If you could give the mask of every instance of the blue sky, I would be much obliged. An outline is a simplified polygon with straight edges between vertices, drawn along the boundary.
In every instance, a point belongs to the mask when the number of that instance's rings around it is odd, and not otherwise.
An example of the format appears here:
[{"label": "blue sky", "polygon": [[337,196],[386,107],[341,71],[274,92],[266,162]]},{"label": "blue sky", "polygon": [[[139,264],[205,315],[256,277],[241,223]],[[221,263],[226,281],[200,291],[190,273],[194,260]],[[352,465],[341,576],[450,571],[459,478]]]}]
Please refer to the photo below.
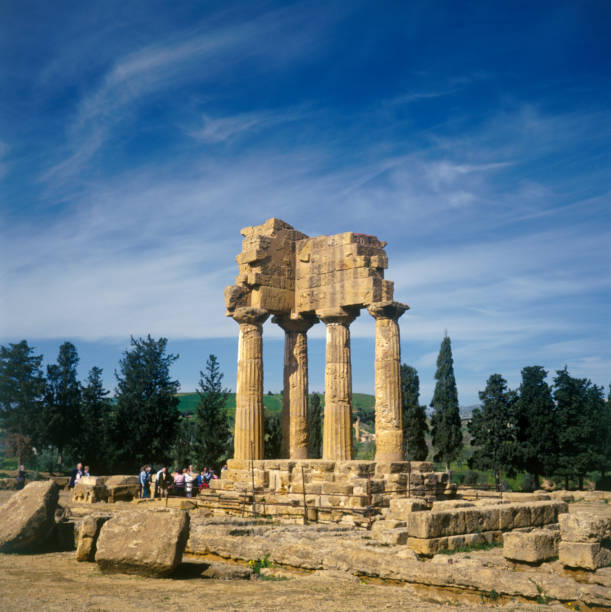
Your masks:
[{"label": "blue sky", "polygon": [[[113,372],[132,335],[167,336],[170,350],[181,355],[173,371],[185,391],[193,390],[207,354],[218,354],[228,387],[234,388],[238,325],[224,316],[223,289],[236,277],[235,255],[241,250],[240,228],[277,216],[310,235],[353,231],[374,234],[386,241],[390,264],[386,277],[395,281],[395,297],[412,307],[401,319],[403,360],[419,369],[423,402],[431,399],[436,355],[445,330],[452,338],[460,402],[471,405],[490,374],[498,371],[517,387],[522,366],[540,364],[552,372],[567,364],[570,372],[606,386],[611,379],[610,287],[611,255],[610,141],[611,135],[611,4],[605,0],[576,2],[246,2],[3,2],[0,11],[0,344],[26,339],[52,361],[62,340],[72,340],[80,351],[82,377],[93,364],[104,368],[107,387],[115,388]],[[364,311],[352,326],[354,391],[373,392],[374,320]],[[265,325],[265,388],[277,391],[282,387],[282,332],[270,322]],[[323,389],[324,329],[321,323],[310,333],[310,389]]]}]

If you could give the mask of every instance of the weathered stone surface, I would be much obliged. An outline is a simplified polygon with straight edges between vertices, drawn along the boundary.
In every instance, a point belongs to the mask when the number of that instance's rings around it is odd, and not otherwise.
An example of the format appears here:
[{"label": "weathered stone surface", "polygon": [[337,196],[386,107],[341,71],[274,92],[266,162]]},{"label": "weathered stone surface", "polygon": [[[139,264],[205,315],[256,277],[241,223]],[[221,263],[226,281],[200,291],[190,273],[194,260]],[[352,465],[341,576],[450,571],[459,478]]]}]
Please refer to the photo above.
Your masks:
[{"label": "weathered stone surface", "polygon": [[562,540],[574,542],[599,542],[606,539],[611,540],[611,508],[603,507],[598,507],[594,510],[588,509],[582,509],[576,510],[568,514],[560,514],[558,518]]},{"label": "weathered stone surface", "polygon": [[408,534],[407,529],[403,528],[384,529],[377,530],[371,534],[378,541],[386,545],[403,545],[407,543],[408,539]]},{"label": "weathered stone surface", "polygon": [[[582,602],[590,606],[611,606],[610,577],[604,574],[605,568],[592,573],[588,581],[576,582],[571,575],[532,568],[519,572],[512,572],[502,556],[492,551],[481,553],[486,557],[466,559],[459,554],[426,561],[418,559],[415,552],[404,546],[379,546],[379,543],[360,539],[359,532],[350,531],[345,533],[336,528],[284,526],[271,526],[264,521],[240,520],[231,522],[221,520],[201,521],[195,517],[187,550],[199,554],[213,553],[228,558],[247,560],[268,556],[273,563],[310,570],[341,571],[356,575],[403,581],[412,584],[463,590],[486,597],[493,591],[501,596],[536,599],[542,596],[563,602]],[[239,523],[243,535],[228,535]]]},{"label": "weathered stone surface", "polygon": [[268,311],[252,307],[237,308],[232,315],[240,327],[238,345],[238,354],[235,425],[234,434],[234,458],[239,459],[263,459],[264,452],[263,409],[263,386],[262,325],[269,315]]},{"label": "weathered stone surface", "polygon": [[354,314],[343,311],[318,311],[317,313],[326,326],[325,404],[324,409],[323,442],[323,459],[330,460],[352,460],[352,385],[349,324],[356,318]]},{"label": "weathered stone surface", "polygon": [[368,311],[376,320],[375,377],[375,420],[376,442],[376,460],[383,461],[400,461],[403,457],[403,443],[400,356],[400,334],[397,319],[408,309],[407,305],[396,302],[381,302],[369,305]]},{"label": "weathered stone surface", "polygon": [[428,510],[428,505],[424,499],[412,498],[396,498],[390,500],[389,509],[390,507],[390,515],[394,518],[401,520],[407,514],[413,512]]},{"label": "weathered stone surface", "polygon": [[0,551],[7,552],[23,552],[35,550],[44,547],[53,533],[56,524],[54,516],[57,505],[59,491],[58,487],[54,481],[31,482],[23,489],[12,496],[0,509]]},{"label": "weathered stone surface", "polygon": [[601,543],[587,542],[573,542],[561,541],[559,544],[559,560],[565,567],[593,570],[608,566],[611,562],[611,549],[601,546]]},{"label": "weathered stone surface", "polygon": [[85,476],[80,478],[74,487],[72,496],[73,502],[80,503],[93,503],[108,500],[108,491],[105,484],[106,477],[99,477]]},{"label": "weathered stone surface", "polygon": [[107,501],[111,503],[118,501],[130,501],[139,496],[139,492],[140,488],[138,482],[138,477],[134,475],[117,475],[106,478],[105,485],[107,493]]},{"label": "weathered stone surface", "polygon": [[407,544],[413,551],[419,554],[430,556],[438,553],[441,551],[454,551],[463,548],[483,545],[500,542],[502,538],[502,532],[497,530],[433,538],[424,538],[408,537]]},{"label": "weathered stone surface", "polygon": [[313,317],[294,317],[277,315],[273,319],[285,332],[284,367],[283,379],[282,438],[282,457],[296,459],[307,459],[308,453],[308,428],[307,423],[308,401],[308,371],[307,330],[318,320]]},{"label": "weathered stone surface", "polygon": [[528,532],[522,532],[514,531],[503,534],[503,553],[506,558],[516,561],[530,563],[538,563],[558,556],[558,552],[559,532],[550,530],[538,529]]},{"label": "weathered stone surface", "polygon": [[253,572],[250,568],[234,564],[219,562],[212,562],[201,574],[202,578],[226,580],[247,580],[251,579]]},{"label": "weathered stone surface", "polygon": [[519,528],[538,526],[557,522],[558,514],[564,512],[568,509],[564,502],[544,501],[530,503],[502,504],[486,507],[464,508],[438,512],[415,512],[407,515],[407,526],[411,537],[419,538],[432,538],[496,530],[506,531]]},{"label": "weathered stone surface", "polygon": [[79,531],[76,548],[76,560],[80,562],[92,562],[95,560],[96,546],[97,541],[102,525],[111,518],[111,515],[94,514],[84,517]]},{"label": "weathered stone surface", "polygon": [[109,520],[102,526],[97,542],[95,560],[103,571],[131,573],[153,576],[166,576],[173,572],[182,558],[189,532],[189,516],[185,511],[167,510],[141,512],[126,512],[118,515]]}]

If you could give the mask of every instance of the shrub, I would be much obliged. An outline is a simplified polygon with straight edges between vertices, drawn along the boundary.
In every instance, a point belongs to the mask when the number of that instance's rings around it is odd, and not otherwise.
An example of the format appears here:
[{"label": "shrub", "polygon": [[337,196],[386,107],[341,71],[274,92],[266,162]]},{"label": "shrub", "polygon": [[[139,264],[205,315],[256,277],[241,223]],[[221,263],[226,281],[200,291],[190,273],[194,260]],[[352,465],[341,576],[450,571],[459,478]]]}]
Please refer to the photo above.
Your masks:
[{"label": "shrub", "polygon": [[532,474],[528,473],[522,478],[521,485],[521,490],[524,492],[533,492],[536,488],[536,479]]},{"label": "shrub", "polygon": [[474,470],[468,470],[464,476],[464,484],[467,485],[477,485],[480,480],[480,473]]}]

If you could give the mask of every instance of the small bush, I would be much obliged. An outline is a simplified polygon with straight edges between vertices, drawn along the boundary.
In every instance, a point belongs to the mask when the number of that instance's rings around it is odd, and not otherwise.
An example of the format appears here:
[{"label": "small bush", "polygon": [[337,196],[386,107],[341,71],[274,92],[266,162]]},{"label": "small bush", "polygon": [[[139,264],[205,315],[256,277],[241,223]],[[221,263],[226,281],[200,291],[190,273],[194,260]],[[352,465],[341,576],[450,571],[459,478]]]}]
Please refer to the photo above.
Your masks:
[{"label": "small bush", "polygon": [[481,476],[479,472],[472,470],[470,470],[465,473],[464,478],[464,484],[467,485],[475,485],[479,483],[480,479]]},{"label": "small bush", "polygon": [[531,474],[527,473],[523,478],[521,482],[521,490],[524,492],[533,492],[536,488],[536,481],[535,477]]}]

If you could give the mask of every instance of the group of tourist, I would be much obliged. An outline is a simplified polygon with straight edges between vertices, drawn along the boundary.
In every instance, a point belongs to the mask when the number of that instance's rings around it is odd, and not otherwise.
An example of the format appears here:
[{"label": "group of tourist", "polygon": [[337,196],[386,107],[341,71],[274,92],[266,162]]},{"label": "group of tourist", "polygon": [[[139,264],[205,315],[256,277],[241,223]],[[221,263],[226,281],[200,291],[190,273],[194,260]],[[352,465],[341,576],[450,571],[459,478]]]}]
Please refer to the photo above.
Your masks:
[{"label": "group of tourist", "polygon": [[90,476],[90,470],[89,466],[84,466],[80,461],[76,466],[70,473],[69,487],[72,488],[76,485],[81,478],[86,476]]},{"label": "group of tourist", "polygon": [[[150,488],[151,482],[154,482],[154,497],[166,497],[170,495],[180,496],[190,498],[203,489],[208,488],[211,480],[219,478],[212,468],[205,467],[197,473],[192,464],[181,470],[178,467],[173,473],[169,471],[167,466],[163,466],[160,470],[155,473],[154,480],[151,473],[152,469],[150,465],[145,465],[140,468],[139,476],[140,498],[150,498]],[[227,468],[224,465],[223,470]]]}]

